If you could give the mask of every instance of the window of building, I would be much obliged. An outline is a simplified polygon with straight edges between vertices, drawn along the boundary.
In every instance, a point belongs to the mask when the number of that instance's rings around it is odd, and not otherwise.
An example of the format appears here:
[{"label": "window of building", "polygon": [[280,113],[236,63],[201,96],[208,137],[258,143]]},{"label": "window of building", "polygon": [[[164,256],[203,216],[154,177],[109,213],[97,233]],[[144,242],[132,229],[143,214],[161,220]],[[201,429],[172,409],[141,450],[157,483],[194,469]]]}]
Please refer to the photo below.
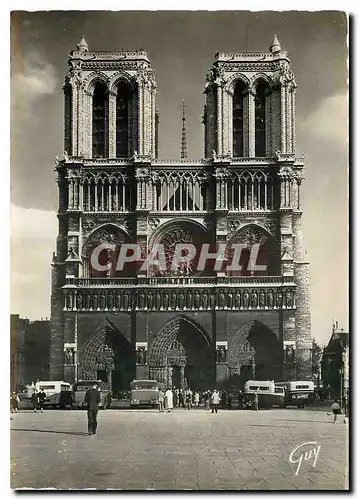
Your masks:
[{"label": "window of building", "polygon": [[243,157],[244,153],[244,119],[243,107],[245,87],[243,83],[239,81],[235,87],[233,99],[233,157]]},{"label": "window of building", "polygon": [[265,131],[266,127],[265,119],[266,103],[266,91],[267,87],[265,83],[261,82],[257,87],[256,91],[255,104],[255,157],[266,157],[266,135]]},{"label": "window of building", "polygon": [[120,83],[117,93],[116,104],[116,157],[128,157],[128,115],[129,91],[128,86],[124,83]]},{"label": "window of building", "polygon": [[93,97],[92,122],[92,151],[93,157],[105,157],[106,133],[106,120],[107,98],[106,87],[102,82],[98,82],[95,86]]}]

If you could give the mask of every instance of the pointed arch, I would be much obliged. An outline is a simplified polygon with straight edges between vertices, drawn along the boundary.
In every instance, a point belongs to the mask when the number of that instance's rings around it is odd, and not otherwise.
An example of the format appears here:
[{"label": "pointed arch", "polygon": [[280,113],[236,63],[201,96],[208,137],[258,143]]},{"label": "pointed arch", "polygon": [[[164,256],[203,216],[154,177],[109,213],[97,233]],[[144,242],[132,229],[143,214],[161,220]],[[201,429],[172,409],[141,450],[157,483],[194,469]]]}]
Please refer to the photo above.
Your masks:
[{"label": "pointed arch", "polygon": [[97,79],[94,83],[94,88],[92,98],[92,157],[105,157],[107,152],[107,141],[108,133],[107,129],[108,125],[108,90],[107,83],[100,79]]},{"label": "pointed arch", "polygon": [[231,375],[235,374],[240,375],[242,366],[251,366],[251,370],[246,370],[246,378],[249,379],[254,377],[258,380],[277,380],[281,377],[281,373],[283,361],[283,351],[281,343],[272,330],[267,326],[257,320],[253,320],[243,326],[234,336],[229,344],[227,360]]}]

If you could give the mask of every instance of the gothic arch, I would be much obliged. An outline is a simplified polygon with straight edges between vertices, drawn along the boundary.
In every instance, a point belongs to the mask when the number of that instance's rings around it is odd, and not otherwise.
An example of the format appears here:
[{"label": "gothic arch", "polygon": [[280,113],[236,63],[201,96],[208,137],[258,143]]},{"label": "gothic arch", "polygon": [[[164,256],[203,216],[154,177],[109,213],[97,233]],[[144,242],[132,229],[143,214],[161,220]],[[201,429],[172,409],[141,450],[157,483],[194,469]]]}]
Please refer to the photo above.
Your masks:
[{"label": "gothic arch", "polygon": [[232,95],[236,86],[238,82],[242,82],[246,88],[249,88],[250,84],[250,80],[244,74],[240,73],[235,73],[232,77],[228,78],[226,86],[227,89]]},{"label": "gothic arch", "polygon": [[179,328],[182,322],[196,331],[204,344],[208,349],[212,349],[208,336],[201,326],[191,320],[184,315],[180,315],[166,322],[162,327],[159,333],[156,337],[150,348],[149,359],[149,365],[153,367],[158,366],[164,366],[166,363],[166,358],[169,350],[173,342],[179,334]]},{"label": "gothic arch", "polygon": [[[93,243],[99,244],[108,242],[109,243],[121,243],[130,238],[130,236],[124,228],[112,223],[105,223],[99,226],[98,226],[89,233],[84,243],[83,242],[82,252],[83,258],[88,256],[88,251]],[[110,238],[107,242],[106,240],[106,232]],[[119,238],[116,241],[116,236]]]},{"label": "gothic arch", "polygon": [[[244,243],[248,241],[248,244],[255,243],[259,243],[264,242],[267,238],[274,239],[268,230],[259,224],[256,224],[249,222],[240,227],[231,237],[228,243]],[[253,234],[253,238],[249,241],[248,237],[251,232]]]},{"label": "gothic arch", "polygon": [[264,84],[269,88],[273,85],[273,81],[271,77],[265,73],[258,73],[251,78],[249,82],[249,90],[253,92],[254,93],[256,93],[256,90],[259,84],[263,83]]},{"label": "gothic arch", "polygon": [[[276,380],[280,377],[283,355],[281,343],[271,329],[257,320],[253,320],[242,327],[234,336],[229,345],[227,358],[230,371],[232,375],[240,373],[242,366],[252,365],[256,371],[256,378],[260,380]],[[251,372],[249,379],[254,375]]]},{"label": "gothic arch", "polygon": [[[135,355],[134,349],[122,333],[116,329],[103,325],[98,328],[96,332],[92,334],[84,344],[79,354],[80,368],[79,378],[85,380],[96,380],[98,377],[98,372],[109,372],[125,365],[130,365],[134,363]],[[132,375],[126,377],[131,379]]]},{"label": "gothic arch", "polygon": [[[162,328],[150,347],[148,360],[149,368],[149,376],[167,385],[172,386],[174,385],[184,387],[186,379],[189,386],[193,388],[207,387],[212,385],[214,380],[214,350],[205,331],[196,323],[184,316],[180,315],[168,321]],[[173,375],[174,370],[181,374],[179,379],[176,381]]]},{"label": "gothic arch", "polygon": [[109,79],[106,74],[105,74],[101,72],[95,72],[91,74],[84,80],[84,86],[85,90],[89,95],[93,95],[96,83],[99,82],[103,83],[108,90]]},{"label": "gothic arch", "polygon": [[134,90],[136,85],[136,81],[131,75],[124,71],[117,73],[111,77],[111,78],[108,85],[110,91],[116,94],[119,86],[122,82],[126,83],[128,85],[129,89]]}]

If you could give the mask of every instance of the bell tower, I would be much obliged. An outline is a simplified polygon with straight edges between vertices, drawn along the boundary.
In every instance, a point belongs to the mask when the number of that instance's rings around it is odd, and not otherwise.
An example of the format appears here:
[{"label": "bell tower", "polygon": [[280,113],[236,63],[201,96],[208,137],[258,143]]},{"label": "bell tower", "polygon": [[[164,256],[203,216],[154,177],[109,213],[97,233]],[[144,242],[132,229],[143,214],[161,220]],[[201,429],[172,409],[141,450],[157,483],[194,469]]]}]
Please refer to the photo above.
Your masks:
[{"label": "bell tower", "polygon": [[142,50],[123,50],[108,52],[90,51],[86,41],[83,36],[76,49],[70,52],[68,64],[70,69],[64,83],[65,107],[65,140],[64,148],[69,156],[92,158],[130,158],[135,153],[141,156],[152,158],[156,157],[157,139],[156,85],[155,77],[146,53]]},{"label": "bell tower", "polygon": [[218,52],[215,56],[215,60],[206,77],[205,93],[206,99],[204,122],[205,128],[205,157],[210,158],[215,150],[217,157],[274,157],[277,151],[287,154],[295,154],[295,130],[294,126],[296,85],[287,52],[283,51],[276,35],[275,35],[267,53],[228,53]]}]

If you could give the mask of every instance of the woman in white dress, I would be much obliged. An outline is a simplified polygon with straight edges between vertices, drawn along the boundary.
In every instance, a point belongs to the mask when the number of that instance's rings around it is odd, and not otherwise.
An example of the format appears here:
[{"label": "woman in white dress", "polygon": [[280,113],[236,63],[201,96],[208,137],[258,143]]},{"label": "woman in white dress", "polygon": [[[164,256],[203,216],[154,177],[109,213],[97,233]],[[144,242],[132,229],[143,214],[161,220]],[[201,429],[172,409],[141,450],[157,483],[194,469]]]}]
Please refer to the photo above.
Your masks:
[{"label": "woman in white dress", "polygon": [[168,388],[166,391],[165,396],[165,405],[167,412],[170,412],[173,407],[173,394],[171,390],[171,389]]}]

